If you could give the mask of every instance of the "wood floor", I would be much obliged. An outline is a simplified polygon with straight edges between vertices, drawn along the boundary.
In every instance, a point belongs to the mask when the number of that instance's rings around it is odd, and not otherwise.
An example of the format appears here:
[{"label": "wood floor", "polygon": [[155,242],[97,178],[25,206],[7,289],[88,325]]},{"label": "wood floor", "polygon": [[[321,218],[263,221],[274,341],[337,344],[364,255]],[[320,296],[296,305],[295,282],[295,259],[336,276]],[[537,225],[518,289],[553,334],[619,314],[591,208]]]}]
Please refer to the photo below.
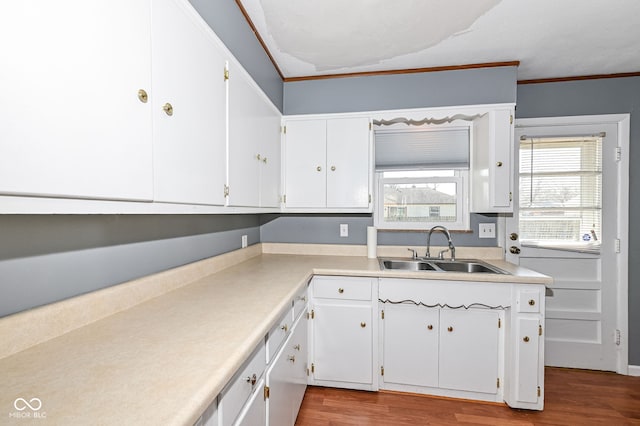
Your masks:
[{"label": "wood floor", "polygon": [[396,426],[413,425],[580,425],[640,425],[640,377],[623,376],[612,373],[553,368],[547,368],[545,372],[545,409],[541,412],[511,409],[501,404],[473,402],[414,395],[401,395],[392,393],[356,391],[315,387],[308,387],[296,424],[302,426],[392,425]]}]

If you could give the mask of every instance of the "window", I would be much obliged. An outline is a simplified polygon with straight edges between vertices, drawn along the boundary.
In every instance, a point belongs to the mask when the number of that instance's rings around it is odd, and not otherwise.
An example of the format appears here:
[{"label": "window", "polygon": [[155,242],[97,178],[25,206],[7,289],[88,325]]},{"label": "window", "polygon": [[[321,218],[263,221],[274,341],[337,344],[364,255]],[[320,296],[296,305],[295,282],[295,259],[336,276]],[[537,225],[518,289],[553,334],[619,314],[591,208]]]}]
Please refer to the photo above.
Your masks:
[{"label": "window", "polygon": [[588,137],[527,138],[520,141],[519,200],[519,219],[520,237],[523,244],[550,246],[560,246],[570,248],[598,249],[601,236],[602,190],[602,138],[598,136]]},{"label": "window", "polygon": [[381,229],[428,229],[436,225],[444,225],[450,229],[468,229],[465,182],[468,177],[468,171],[449,169],[447,170],[395,171],[387,171],[377,172],[377,208],[374,214],[374,221],[376,226]]}]

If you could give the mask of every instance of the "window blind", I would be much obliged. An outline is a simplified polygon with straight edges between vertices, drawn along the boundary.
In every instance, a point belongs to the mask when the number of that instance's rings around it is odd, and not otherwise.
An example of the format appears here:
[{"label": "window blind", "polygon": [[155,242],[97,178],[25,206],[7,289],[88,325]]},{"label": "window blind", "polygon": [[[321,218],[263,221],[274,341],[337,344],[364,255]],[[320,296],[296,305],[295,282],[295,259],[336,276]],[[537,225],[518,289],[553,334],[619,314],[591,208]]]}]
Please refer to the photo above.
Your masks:
[{"label": "window blind", "polygon": [[384,129],[375,131],[375,160],[376,170],[435,168],[469,168],[469,128],[453,127],[442,129],[413,129],[409,130],[399,129]]},{"label": "window blind", "polygon": [[526,138],[520,141],[519,158],[519,206],[520,234],[523,241],[542,243],[573,243],[590,244],[597,243],[600,237],[602,202],[602,138],[598,136]]}]

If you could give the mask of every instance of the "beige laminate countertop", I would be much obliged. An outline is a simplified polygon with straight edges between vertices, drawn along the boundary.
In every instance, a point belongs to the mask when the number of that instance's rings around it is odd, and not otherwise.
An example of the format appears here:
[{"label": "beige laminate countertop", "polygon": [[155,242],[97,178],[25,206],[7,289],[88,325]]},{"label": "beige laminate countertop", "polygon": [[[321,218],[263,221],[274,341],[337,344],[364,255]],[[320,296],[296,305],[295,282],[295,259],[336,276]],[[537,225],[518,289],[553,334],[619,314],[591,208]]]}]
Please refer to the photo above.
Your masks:
[{"label": "beige laminate countertop", "polygon": [[[152,299],[6,357],[0,360],[0,424],[152,424],[156,425],[193,424],[245,360],[295,296],[308,282],[312,275],[335,275],[417,277],[416,273],[380,271],[377,260],[359,256],[334,256],[261,254]],[[548,277],[505,262],[490,260],[491,264],[508,271],[514,275],[486,275],[447,273],[446,278],[454,280],[477,280],[548,284]],[[20,411],[13,405],[17,398],[38,398],[43,405],[38,412],[31,414],[29,410]],[[423,272],[421,278],[444,279],[441,272]],[[34,418],[36,413],[47,418]]]}]

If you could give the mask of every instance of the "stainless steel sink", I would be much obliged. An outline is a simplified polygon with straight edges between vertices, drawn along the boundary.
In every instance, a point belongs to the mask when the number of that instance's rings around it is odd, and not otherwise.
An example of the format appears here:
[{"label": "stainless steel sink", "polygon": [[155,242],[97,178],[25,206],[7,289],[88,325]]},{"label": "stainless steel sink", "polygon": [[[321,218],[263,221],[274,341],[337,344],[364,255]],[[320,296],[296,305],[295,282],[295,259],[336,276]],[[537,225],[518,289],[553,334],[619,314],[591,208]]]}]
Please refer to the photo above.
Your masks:
[{"label": "stainless steel sink", "polygon": [[415,260],[404,260],[386,259],[388,260],[381,259],[380,263],[383,269],[398,270],[421,271],[435,271],[436,269],[431,263],[423,261]]},{"label": "stainless steel sink", "polygon": [[431,271],[447,273],[447,272],[478,273],[509,274],[509,273],[498,268],[476,259],[455,260],[455,261],[425,258],[421,259],[389,259],[382,258],[378,260],[383,270],[423,271]]}]

